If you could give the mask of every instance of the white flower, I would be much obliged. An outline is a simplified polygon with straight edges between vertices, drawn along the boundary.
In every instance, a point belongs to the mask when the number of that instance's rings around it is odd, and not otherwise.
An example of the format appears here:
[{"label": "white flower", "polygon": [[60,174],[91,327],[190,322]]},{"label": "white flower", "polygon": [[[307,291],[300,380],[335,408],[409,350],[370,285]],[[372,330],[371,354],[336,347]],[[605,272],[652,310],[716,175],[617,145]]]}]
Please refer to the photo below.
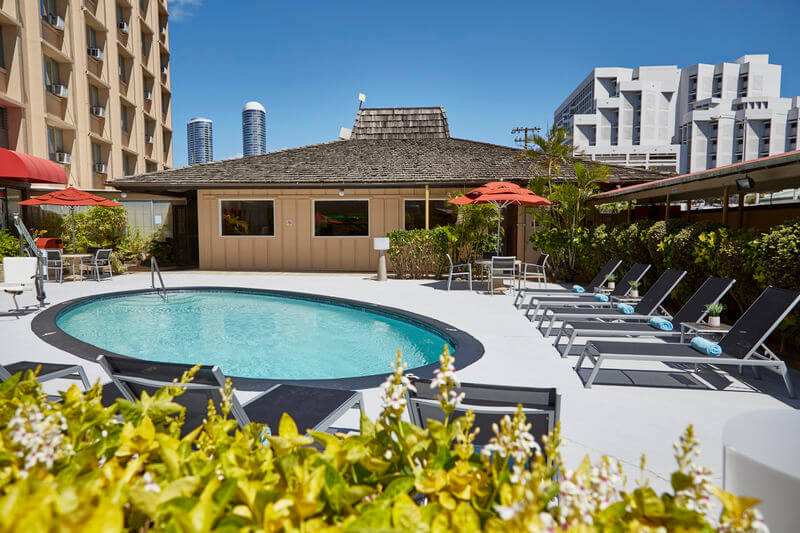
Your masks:
[{"label": "white flower", "polygon": [[501,520],[511,520],[522,510],[523,506],[522,502],[514,502],[511,506],[495,505],[494,508],[498,515]]},{"label": "white flower", "polygon": [[145,483],[144,490],[150,492],[156,493],[160,493],[161,489],[159,485],[155,482],[149,472],[145,472],[142,477],[142,478]]}]

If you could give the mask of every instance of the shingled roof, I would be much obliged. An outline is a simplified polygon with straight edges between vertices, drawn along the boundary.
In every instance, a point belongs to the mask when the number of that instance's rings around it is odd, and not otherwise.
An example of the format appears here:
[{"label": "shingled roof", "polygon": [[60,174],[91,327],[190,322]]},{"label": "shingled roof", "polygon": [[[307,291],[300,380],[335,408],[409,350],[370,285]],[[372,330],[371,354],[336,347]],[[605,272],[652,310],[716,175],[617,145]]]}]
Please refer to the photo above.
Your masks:
[{"label": "shingled roof", "polygon": [[358,110],[352,132],[351,139],[408,139],[431,138],[446,138],[450,137],[449,127],[446,113],[443,107],[409,107],[405,108],[362,108]]},{"label": "shingled roof", "polygon": [[[109,184],[121,189],[179,190],[228,187],[357,186],[409,186],[425,184],[448,186],[469,186],[500,180],[527,183],[534,171],[533,161],[514,161],[519,149],[474,141],[447,137],[439,139],[370,139],[339,141],[283,150],[242,158],[219,161],[109,180]],[[663,178],[662,174],[626,167],[612,166],[610,184],[628,184]],[[575,178],[571,165],[563,165],[561,179]]]}]

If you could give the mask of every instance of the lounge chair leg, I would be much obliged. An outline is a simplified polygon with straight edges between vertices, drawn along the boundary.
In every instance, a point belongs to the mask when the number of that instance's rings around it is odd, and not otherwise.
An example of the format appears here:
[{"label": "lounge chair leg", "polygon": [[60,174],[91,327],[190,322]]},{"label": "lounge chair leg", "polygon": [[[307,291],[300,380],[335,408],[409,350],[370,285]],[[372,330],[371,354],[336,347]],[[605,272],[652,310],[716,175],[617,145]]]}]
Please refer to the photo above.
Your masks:
[{"label": "lounge chair leg", "polygon": [[781,374],[784,380],[790,398],[796,398],[796,394],[789,373],[787,366],[783,363],[781,370]]},{"label": "lounge chair leg", "polygon": [[561,338],[564,332],[565,324],[564,325],[563,323],[561,328],[559,328],[558,334],[555,339],[553,343],[553,346],[557,348]]},{"label": "lounge chair leg", "polygon": [[591,388],[591,387],[599,372],[602,361],[602,357],[599,357],[595,360],[593,360],[594,366],[584,386],[586,388]]},{"label": "lounge chair leg", "polygon": [[[546,308],[541,310],[539,317],[537,326],[540,330],[543,326],[544,321],[547,314],[547,310]],[[536,311],[540,310],[538,304],[536,310],[534,313],[534,318],[536,318]]]},{"label": "lounge chair leg", "polygon": [[556,321],[557,316],[554,313],[550,318],[545,336],[550,336],[551,332],[552,329]]},{"label": "lounge chair leg", "polygon": [[531,297],[531,298],[528,302],[526,309],[525,316],[531,322],[530,313],[533,300],[533,297]]},{"label": "lounge chair leg", "polygon": [[572,347],[577,336],[577,330],[573,329],[572,333],[569,338],[567,345],[564,352],[562,353],[562,357],[565,358],[569,355]]},{"label": "lounge chair leg", "polygon": [[452,279],[452,272],[451,272],[448,277],[448,279],[447,290],[450,291]]}]

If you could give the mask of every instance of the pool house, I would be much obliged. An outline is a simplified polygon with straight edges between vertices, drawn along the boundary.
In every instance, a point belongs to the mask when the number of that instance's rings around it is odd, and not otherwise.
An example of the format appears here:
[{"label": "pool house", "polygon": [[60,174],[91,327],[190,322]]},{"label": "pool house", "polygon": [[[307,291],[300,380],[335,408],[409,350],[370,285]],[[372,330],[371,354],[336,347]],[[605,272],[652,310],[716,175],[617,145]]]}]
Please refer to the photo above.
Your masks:
[{"label": "pool house", "polygon": [[[109,182],[122,192],[154,194],[186,198],[187,219],[175,227],[177,241],[198,268],[212,270],[317,271],[368,271],[376,269],[378,255],[371,240],[398,229],[430,228],[454,222],[455,213],[446,200],[483,183],[504,180],[526,185],[537,170],[530,161],[514,161],[520,149],[451,137],[444,108],[360,108],[349,139],[115,179]],[[528,242],[533,218],[512,206],[504,211],[505,253],[530,259],[533,251]],[[637,183],[663,177],[659,174],[626,167],[613,167],[608,186]],[[561,180],[570,178],[571,165],[563,165]]]}]

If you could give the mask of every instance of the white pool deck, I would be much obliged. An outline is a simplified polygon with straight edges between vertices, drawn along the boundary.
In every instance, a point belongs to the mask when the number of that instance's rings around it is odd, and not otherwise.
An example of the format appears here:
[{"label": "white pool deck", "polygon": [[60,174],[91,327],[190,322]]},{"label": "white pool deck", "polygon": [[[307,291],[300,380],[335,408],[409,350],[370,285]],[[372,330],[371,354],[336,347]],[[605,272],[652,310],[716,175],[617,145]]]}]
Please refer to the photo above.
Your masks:
[{"label": "white pool deck", "polygon": [[[687,375],[685,371],[657,363],[620,363],[601,373],[592,389],[585,389],[573,368],[578,357],[561,358],[552,345],[513,305],[513,297],[466,291],[463,283],[455,283],[452,292],[445,291],[443,282],[391,280],[382,284],[369,275],[279,274],[188,271],[163,273],[167,287],[216,286],[280,289],[349,298],[408,310],[442,320],[471,334],[485,346],[485,355],[478,361],[458,372],[462,381],[519,386],[556,386],[562,397],[561,425],[565,444],[563,451],[568,466],[576,466],[586,453],[594,457],[605,454],[622,461],[629,480],[639,479],[640,454],[647,454],[646,475],[657,490],[665,489],[674,466],[672,444],[688,424],[694,424],[702,446],[701,462],[714,470],[716,484],[722,485],[722,432],[726,421],[742,413],[766,409],[798,409],[800,402],[789,398],[781,380],[773,373],[764,371],[759,381],[747,370],[743,378],[720,371]],[[83,364],[91,380],[109,381],[98,365],[59,350],[38,339],[29,328],[33,313],[20,318],[0,317],[0,363],[26,360]],[[48,302],[53,304],[92,294],[150,287],[149,273],[118,276],[111,281],[46,283]],[[603,385],[603,380],[662,380],[674,386]],[[379,411],[378,388],[364,391],[367,414],[374,417]],[[0,293],[0,308],[11,307],[11,299]],[[32,292],[21,297],[22,303],[34,303]],[[791,373],[796,387],[800,387],[800,371]],[[47,387],[62,387],[72,382],[62,380]],[[244,400],[253,393],[239,393]]]}]

